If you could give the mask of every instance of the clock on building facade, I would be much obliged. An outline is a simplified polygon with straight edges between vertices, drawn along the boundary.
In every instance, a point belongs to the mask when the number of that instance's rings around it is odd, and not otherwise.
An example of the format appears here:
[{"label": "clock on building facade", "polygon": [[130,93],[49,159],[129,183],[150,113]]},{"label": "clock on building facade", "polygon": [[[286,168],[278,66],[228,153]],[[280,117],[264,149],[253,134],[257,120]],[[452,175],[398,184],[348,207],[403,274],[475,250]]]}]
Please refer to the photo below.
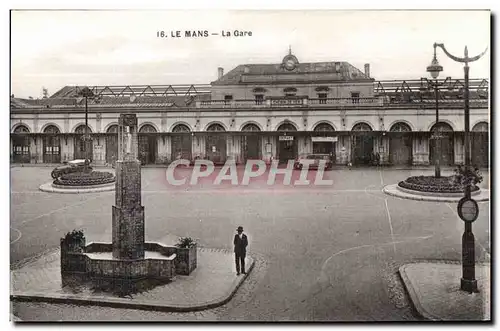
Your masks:
[{"label": "clock on building facade", "polygon": [[295,69],[299,63],[298,60],[295,56],[290,53],[291,54],[289,54],[283,58],[282,64],[285,69],[289,71],[291,71]]}]

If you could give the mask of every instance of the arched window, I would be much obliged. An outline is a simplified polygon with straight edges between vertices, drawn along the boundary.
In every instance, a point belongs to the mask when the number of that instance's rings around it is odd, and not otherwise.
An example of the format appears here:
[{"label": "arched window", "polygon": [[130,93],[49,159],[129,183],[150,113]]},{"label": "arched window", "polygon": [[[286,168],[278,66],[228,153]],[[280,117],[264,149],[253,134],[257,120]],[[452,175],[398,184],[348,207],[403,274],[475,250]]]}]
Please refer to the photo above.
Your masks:
[{"label": "arched window", "polygon": [[439,123],[433,125],[431,129],[431,131],[448,132],[452,132],[453,130],[451,126],[447,123],[443,122],[439,122]]},{"label": "arched window", "polygon": [[[87,132],[85,130],[86,126],[85,125],[81,125],[79,126],[75,129],[75,133],[83,134]],[[89,126],[88,131],[90,134],[92,131]]]},{"label": "arched window", "polygon": [[352,131],[372,131],[371,127],[366,123],[362,122],[361,123],[357,123],[352,129]]},{"label": "arched window", "polygon": [[278,127],[277,131],[297,131],[297,130],[293,124],[291,123],[283,123]]},{"label": "arched window", "polygon": [[477,132],[488,132],[488,123],[486,122],[478,122],[472,129],[472,131]]},{"label": "arched window", "polygon": [[250,124],[246,124],[242,129],[242,131],[260,131],[260,128],[256,125],[252,123],[248,123]]},{"label": "arched window", "polygon": [[403,122],[398,122],[393,125],[392,126],[390,129],[391,132],[410,132],[411,130],[410,126],[407,124]]},{"label": "arched window", "polygon": [[224,127],[221,124],[215,123],[211,124],[207,129],[207,131],[225,131]]},{"label": "arched window", "polygon": [[56,126],[52,125],[48,125],[44,130],[44,133],[55,134],[61,133],[60,132],[60,131]]},{"label": "arched window", "polygon": [[331,124],[325,123],[319,123],[314,129],[314,131],[320,132],[329,131],[334,131],[334,129]]},{"label": "arched window", "polygon": [[190,130],[188,126],[183,124],[177,124],[172,130],[172,132],[179,133],[186,132],[190,132]]},{"label": "arched window", "polygon": [[112,125],[109,127],[108,128],[106,132],[109,133],[118,133],[118,125]]},{"label": "arched window", "polygon": [[15,128],[14,133],[29,133],[29,129],[25,126],[24,125],[20,125]]},{"label": "arched window", "polygon": [[142,126],[139,131],[141,133],[156,133],[157,131],[153,126],[149,124],[146,124]]}]

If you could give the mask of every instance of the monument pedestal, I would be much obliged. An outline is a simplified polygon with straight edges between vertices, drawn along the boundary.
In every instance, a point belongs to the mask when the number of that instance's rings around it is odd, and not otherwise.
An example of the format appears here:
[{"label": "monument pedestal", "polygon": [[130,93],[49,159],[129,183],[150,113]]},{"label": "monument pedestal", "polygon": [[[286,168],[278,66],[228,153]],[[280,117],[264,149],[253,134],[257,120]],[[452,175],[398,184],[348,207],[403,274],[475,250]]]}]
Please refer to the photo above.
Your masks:
[{"label": "monument pedestal", "polygon": [[129,159],[116,161],[116,200],[112,210],[112,234],[113,258],[120,259],[140,259],[144,258],[144,245],[145,237],[144,208],[141,204],[141,173],[140,162],[135,159]]}]

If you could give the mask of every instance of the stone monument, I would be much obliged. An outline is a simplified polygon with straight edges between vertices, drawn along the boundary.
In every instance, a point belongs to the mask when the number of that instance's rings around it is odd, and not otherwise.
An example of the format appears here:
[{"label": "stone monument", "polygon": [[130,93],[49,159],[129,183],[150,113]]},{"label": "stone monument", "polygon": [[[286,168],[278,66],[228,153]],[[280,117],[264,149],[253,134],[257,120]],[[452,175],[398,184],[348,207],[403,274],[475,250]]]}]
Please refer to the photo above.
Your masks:
[{"label": "stone monument", "polygon": [[112,235],[113,259],[132,260],[144,258],[144,243],[145,239],[144,212],[144,208],[141,204],[141,167],[140,162],[137,158],[138,145],[137,134],[137,118],[135,114],[122,114],[119,119],[118,134],[118,159],[116,163],[116,173],[115,206],[112,207]]},{"label": "stone monument", "polygon": [[197,246],[193,245],[186,248],[145,241],[145,217],[144,208],[141,204],[141,165],[138,159],[137,118],[135,114],[121,114],[119,119],[118,138],[118,159],[116,163],[115,204],[112,208],[112,243],[90,243],[86,246],[85,237],[82,231],[73,231],[61,239],[61,272],[63,276],[75,274],[84,275],[99,279],[104,278],[132,280],[137,279],[152,278],[162,280],[172,280],[176,274],[189,275],[197,266]]}]

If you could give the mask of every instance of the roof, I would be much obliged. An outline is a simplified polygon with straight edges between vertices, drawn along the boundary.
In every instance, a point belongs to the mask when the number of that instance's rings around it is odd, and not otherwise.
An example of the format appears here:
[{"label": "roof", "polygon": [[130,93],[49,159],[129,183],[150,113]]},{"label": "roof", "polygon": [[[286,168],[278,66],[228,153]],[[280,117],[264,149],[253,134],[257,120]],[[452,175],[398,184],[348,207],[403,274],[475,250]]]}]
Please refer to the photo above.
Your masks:
[{"label": "roof", "polygon": [[305,81],[367,81],[371,82],[375,80],[367,76],[363,72],[347,62],[317,62],[313,63],[297,63],[295,68],[290,71],[286,70],[282,64],[247,64],[239,65],[211,84],[214,85],[228,85],[246,83],[254,83],[258,82],[263,83],[274,83],[282,81],[292,80],[296,82]]},{"label": "roof", "polygon": [[[206,101],[211,99],[211,94],[200,94],[193,96],[107,96],[103,96],[87,100],[90,107],[103,107],[107,108],[120,107],[146,108],[151,107],[185,107],[192,106],[197,101]],[[64,98],[53,97],[44,99],[31,99],[11,98],[11,108],[54,108],[81,107],[85,105],[85,99],[82,97]]]}]

